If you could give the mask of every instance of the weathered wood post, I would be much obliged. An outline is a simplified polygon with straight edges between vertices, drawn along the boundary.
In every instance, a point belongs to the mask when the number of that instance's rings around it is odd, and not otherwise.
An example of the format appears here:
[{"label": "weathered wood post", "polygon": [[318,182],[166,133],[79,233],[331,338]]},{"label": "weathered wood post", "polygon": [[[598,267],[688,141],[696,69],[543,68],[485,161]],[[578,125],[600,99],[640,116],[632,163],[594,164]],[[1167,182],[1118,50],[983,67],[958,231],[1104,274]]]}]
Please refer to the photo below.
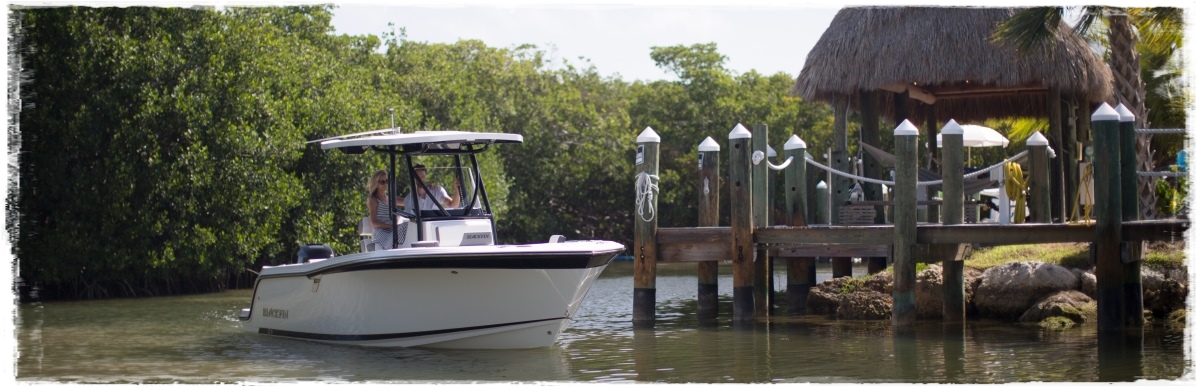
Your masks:
[{"label": "weathered wood post", "polygon": [[[1121,165],[1121,207],[1122,221],[1135,221],[1140,218],[1139,199],[1137,192],[1138,179],[1137,175],[1135,117],[1122,103],[1116,107],[1119,117],[1119,134]],[[1125,247],[1125,253],[1122,257],[1123,269],[1123,285],[1124,327],[1141,329],[1144,325],[1143,311],[1144,307],[1141,277],[1141,262],[1143,251],[1143,243],[1139,241],[1128,241],[1122,243]]]},{"label": "weathered wood post", "polygon": [[1098,332],[1103,333],[1115,333],[1122,328],[1123,296],[1123,266],[1120,249],[1121,223],[1121,199],[1120,170],[1121,157],[1119,143],[1120,137],[1118,126],[1119,114],[1105,102],[1092,115],[1093,142],[1095,195],[1095,204],[1093,210],[1096,218],[1095,239],[1093,243],[1095,255],[1095,275],[1097,279],[1096,295],[1098,315]]},{"label": "weathered wood post", "polygon": [[[941,130],[942,140],[941,158],[942,162],[943,194],[942,219],[944,225],[955,225],[963,223],[964,200],[963,187],[963,130],[955,120],[951,119]],[[943,263],[943,318],[945,322],[965,322],[965,306],[963,273],[965,264],[956,257],[946,257]]]},{"label": "weathered wood post", "polygon": [[896,149],[894,216],[894,235],[893,244],[894,276],[892,322],[893,327],[911,327],[916,322],[915,297],[916,275],[916,262],[912,252],[915,243],[917,219],[916,196],[918,144],[918,128],[906,119],[894,131],[894,141]]},{"label": "weathered wood post", "polygon": [[1046,98],[1047,106],[1047,115],[1049,126],[1047,134],[1053,141],[1062,155],[1051,162],[1051,201],[1052,221],[1065,223],[1069,215],[1071,203],[1068,199],[1070,191],[1066,191],[1065,181],[1067,166],[1075,162],[1069,159],[1068,149],[1074,146],[1067,142],[1062,126],[1060,96],[1060,88],[1051,86],[1047,88]]},{"label": "weathered wood post", "polygon": [[[768,157],[768,127],[764,124],[754,124],[751,131],[751,146],[752,150],[751,159],[751,192],[753,207],[753,228],[769,226],[769,207]],[[765,248],[756,248],[754,263],[754,284],[755,316],[764,317],[769,315],[771,289],[769,279],[772,274],[768,252]]]},{"label": "weathered wood post", "polygon": [[[790,157],[793,161],[785,170],[785,200],[787,225],[794,226],[807,226],[806,212],[808,198],[805,186],[807,181],[806,172],[806,143],[797,136],[793,134],[783,146],[785,158]],[[810,283],[808,273],[815,272],[815,258],[809,257],[787,259],[787,277],[788,311],[789,315],[802,315],[806,313],[806,303],[809,292],[814,285]]]},{"label": "weathered wood post", "polygon": [[733,291],[733,321],[738,322],[748,322],[754,320],[754,251],[755,245],[752,240],[753,226],[753,217],[751,161],[751,132],[738,123],[728,135],[730,147],[730,222],[732,237],[731,253],[733,257],[734,284]]},{"label": "weathered wood post", "polygon": [[[699,196],[699,227],[714,227],[719,225],[719,157],[720,145],[710,137],[706,137],[702,143],[698,146],[700,179]],[[703,261],[698,263],[697,289],[698,301],[698,308],[697,315],[701,318],[715,318],[718,310],[718,261]]]},{"label": "weathered wood post", "polygon": [[656,237],[657,231],[657,185],[659,162],[659,147],[661,139],[652,128],[648,127],[637,138],[637,151],[635,162],[637,172],[637,190],[638,194],[635,219],[634,266],[634,310],[633,319],[635,323],[653,324],[655,317],[657,247]]},{"label": "weathered wood post", "polygon": [[1029,193],[1030,197],[1029,204],[1032,214],[1033,223],[1051,223],[1049,162],[1048,147],[1050,142],[1039,132],[1035,132],[1025,141],[1029,152],[1030,170]]}]

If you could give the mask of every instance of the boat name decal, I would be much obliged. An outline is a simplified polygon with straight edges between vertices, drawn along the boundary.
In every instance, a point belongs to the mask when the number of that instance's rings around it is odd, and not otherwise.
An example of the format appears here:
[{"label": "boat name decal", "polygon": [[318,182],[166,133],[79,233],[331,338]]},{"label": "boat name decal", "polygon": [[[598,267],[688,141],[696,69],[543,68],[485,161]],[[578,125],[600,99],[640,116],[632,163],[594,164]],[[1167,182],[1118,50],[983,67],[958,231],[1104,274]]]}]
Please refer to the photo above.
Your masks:
[{"label": "boat name decal", "polygon": [[491,242],[491,232],[482,232],[480,233],[465,233],[463,236],[462,242],[459,244],[464,246],[469,245],[486,245]]},{"label": "boat name decal", "polygon": [[263,308],[262,313],[264,317],[267,317],[283,319],[288,319],[288,310],[282,309],[267,308]]}]

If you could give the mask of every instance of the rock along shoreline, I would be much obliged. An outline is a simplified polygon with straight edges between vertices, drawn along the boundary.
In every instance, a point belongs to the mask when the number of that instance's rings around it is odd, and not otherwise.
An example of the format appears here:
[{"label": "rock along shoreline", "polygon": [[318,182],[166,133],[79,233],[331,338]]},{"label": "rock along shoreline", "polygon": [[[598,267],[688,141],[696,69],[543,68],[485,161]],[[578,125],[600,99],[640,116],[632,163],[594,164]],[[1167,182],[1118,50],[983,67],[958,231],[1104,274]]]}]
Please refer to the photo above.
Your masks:
[{"label": "rock along shoreline", "polygon": [[[1096,278],[1091,270],[1070,269],[1054,264],[1031,261],[1006,263],[983,270],[970,267],[964,268],[964,288],[967,318],[972,319],[987,319],[1013,322],[1036,323],[1048,328],[1060,329],[1096,321]],[[807,314],[829,316],[842,320],[882,320],[891,318],[892,294],[892,272],[882,272],[865,277],[843,277],[828,280],[811,289],[806,306]],[[1182,322],[1186,317],[1186,303],[1189,286],[1185,269],[1174,269],[1163,272],[1143,266],[1142,275],[1144,309],[1147,319]],[[933,264],[917,274],[916,299],[917,318],[921,320],[938,320],[942,318],[942,268],[940,264]]]}]

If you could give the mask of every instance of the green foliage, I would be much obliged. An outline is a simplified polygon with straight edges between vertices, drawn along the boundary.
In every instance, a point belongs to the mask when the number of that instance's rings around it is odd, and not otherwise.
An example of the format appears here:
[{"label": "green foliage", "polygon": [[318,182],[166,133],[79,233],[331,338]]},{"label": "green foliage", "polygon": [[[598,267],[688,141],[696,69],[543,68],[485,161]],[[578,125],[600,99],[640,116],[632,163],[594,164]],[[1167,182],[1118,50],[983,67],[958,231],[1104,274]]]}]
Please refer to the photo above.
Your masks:
[{"label": "green foliage", "polygon": [[676,82],[627,83],[566,62],[553,67],[538,47],[491,48],[478,41],[435,44],[407,41],[402,28],[381,37],[334,35],[329,6],[231,8],[222,11],[170,8],[31,8],[18,10],[19,46],[28,83],[21,86],[19,183],[14,197],[19,218],[15,250],[23,278],[42,285],[46,298],[78,298],[207,291],[247,282],[258,268],[292,261],[298,244],[329,243],[339,253],[357,250],[357,222],[366,215],[365,184],[369,173],[386,165],[385,157],[324,152],[304,141],[390,127],[389,108],[401,130],[456,129],[522,133],[525,144],[498,146],[480,160],[503,243],[545,241],[551,234],[631,242],[635,136],[649,126],[662,136],[659,225],[683,226],[696,224],[695,146],[708,135],[723,142],[734,125],[768,124],[775,149],[796,133],[815,149],[827,148],[833,122],[827,105],[809,103],[787,94],[794,80],[788,74],[731,73],[714,43],[654,48],[650,58],[681,77]]},{"label": "green foliage", "polygon": [[973,250],[964,262],[966,266],[983,269],[1011,262],[1035,261],[1054,264],[1070,268],[1091,268],[1087,244],[1065,243],[1047,244],[1009,245],[990,247]]},{"label": "green foliage", "polygon": [[[337,184],[361,186],[353,168],[362,162],[315,157],[302,141],[335,131],[355,120],[361,98],[372,94],[362,89],[329,35],[327,7],[236,9],[223,13],[200,10],[134,7],[130,8],[49,8],[22,10],[24,63],[32,81],[23,90],[20,203],[21,231],[16,248],[22,276],[50,285],[60,285],[61,297],[155,294],[221,288],[250,268],[288,260],[299,242],[338,240],[353,233],[359,206],[346,206],[348,198],[362,195],[335,189]],[[349,244],[334,244],[345,251]]]},{"label": "green foliage", "polygon": [[1173,178],[1169,179],[1155,179],[1156,197],[1157,202],[1156,205],[1158,214],[1171,215],[1177,214],[1184,205],[1187,198],[1188,184],[1186,178]]},{"label": "green foliage", "polygon": [[1044,329],[1057,331],[1069,329],[1076,326],[1076,322],[1069,318],[1061,316],[1050,316],[1038,323],[1038,326]]}]

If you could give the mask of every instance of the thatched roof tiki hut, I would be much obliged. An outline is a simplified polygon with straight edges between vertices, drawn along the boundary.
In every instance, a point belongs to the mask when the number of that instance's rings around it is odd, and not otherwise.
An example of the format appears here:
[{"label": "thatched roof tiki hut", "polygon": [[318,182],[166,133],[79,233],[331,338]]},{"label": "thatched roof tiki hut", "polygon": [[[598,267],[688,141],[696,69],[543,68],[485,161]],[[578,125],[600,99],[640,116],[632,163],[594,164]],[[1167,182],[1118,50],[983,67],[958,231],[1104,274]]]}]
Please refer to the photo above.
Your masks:
[{"label": "thatched roof tiki hut", "polygon": [[[1091,106],[1107,99],[1112,92],[1112,75],[1099,56],[1074,34],[1059,34],[1062,38],[1023,56],[1013,46],[994,41],[993,34],[998,25],[1018,10],[1009,8],[868,7],[841,9],[809,54],[791,93],[806,99],[827,101],[835,107],[834,155],[846,159],[845,116],[849,108],[861,112],[863,143],[879,146],[878,116],[885,115],[897,123],[907,119],[919,125],[925,122],[926,152],[930,169],[936,169],[936,136],[939,124],[951,118],[963,122],[1012,117],[1047,117],[1051,125],[1045,134],[1060,157],[1052,161],[1052,219],[1062,221],[1068,215],[1065,193],[1073,193],[1077,180],[1077,143],[1088,138]],[[866,175],[880,178],[882,170],[868,157],[863,163]],[[834,181],[832,187],[837,195],[845,196],[851,183]],[[880,198],[878,193],[868,193],[869,198]],[[1057,28],[1070,29],[1064,22]]]}]

